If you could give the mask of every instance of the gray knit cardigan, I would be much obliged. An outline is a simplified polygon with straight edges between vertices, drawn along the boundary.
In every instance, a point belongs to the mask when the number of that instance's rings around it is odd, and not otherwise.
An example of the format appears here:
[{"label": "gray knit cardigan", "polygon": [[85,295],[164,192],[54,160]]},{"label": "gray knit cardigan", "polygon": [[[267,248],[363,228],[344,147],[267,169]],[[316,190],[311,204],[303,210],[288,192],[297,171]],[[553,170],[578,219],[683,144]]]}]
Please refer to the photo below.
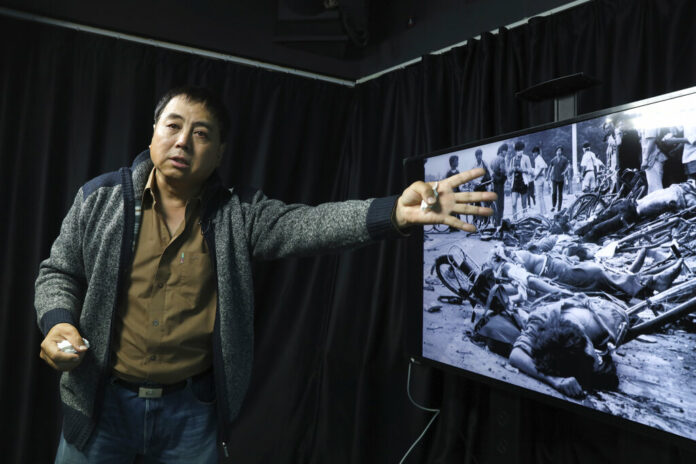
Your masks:
[{"label": "gray knit cardigan", "polygon": [[[325,251],[347,249],[393,234],[391,216],[396,197],[323,204],[315,207],[287,204],[266,198],[261,192],[224,188],[214,174],[204,187],[201,218],[203,234],[210,250],[218,284],[218,300],[213,340],[213,361],[220,417],[230,422],[237,416],[249,384],[253,358],[253,317],[254,311],[251,260],[318,254]],[[131,266],[136,233],[135,207],[138,203],[153,165],[147,150],[138,156],[132,166],[99,176],[85,184],[79,191],[46,260],[42,262],[35,288],[35,304],[39,326],[44,335],[58,322],[72,323],[92,345],[79,367],[61,375],[60,394],[64,412],[63,433],[67,441],[82,450],[95,426],[105,383],[111,372],[110,346],[119,296]]]}]

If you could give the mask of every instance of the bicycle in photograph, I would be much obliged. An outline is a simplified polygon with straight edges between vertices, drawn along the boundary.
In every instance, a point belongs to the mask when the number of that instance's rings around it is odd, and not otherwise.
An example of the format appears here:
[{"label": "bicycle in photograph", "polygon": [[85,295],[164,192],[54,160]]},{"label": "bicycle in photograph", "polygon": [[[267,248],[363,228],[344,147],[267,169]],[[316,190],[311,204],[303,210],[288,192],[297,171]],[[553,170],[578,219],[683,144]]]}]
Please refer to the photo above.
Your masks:
[{"label": "bicycle in photograph", "polygon": [[618,192],[612,193],[615,184],[614,179],[617,172],[609,170],[603,171],[598,177],[597,184],[593,191],[585,193],[578,197],[568,209],[567,212],[569,219],[575,221],[584,221],[598,214],[602,211],[611,207],[620,199],[624,197],[623,192],[628,191],[624,198],[631,200],[636,200],[642,197],[647,191],[647,183],[644,177],[639,170],[633,169],[626,169],[621,172],[621,180]]}]

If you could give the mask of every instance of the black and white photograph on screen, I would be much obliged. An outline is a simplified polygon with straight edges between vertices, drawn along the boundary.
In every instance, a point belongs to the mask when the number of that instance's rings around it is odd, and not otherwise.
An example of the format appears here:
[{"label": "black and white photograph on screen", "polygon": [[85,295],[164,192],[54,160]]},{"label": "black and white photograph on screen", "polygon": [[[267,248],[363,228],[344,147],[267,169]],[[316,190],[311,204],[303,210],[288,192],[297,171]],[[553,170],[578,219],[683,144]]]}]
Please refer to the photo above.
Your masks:
[{"label": "black and white photograph on screen", "polygon": [[487,173],[465,188],[499,192],[492,217],[461,217],[477,226],[477,232],[465,232],[433,225],[424,229],[423,357],[662,430],[696,440],[696,390],[691,388],[696,372],[696,138],[696,96],[689,94],[631,109],[427,158],[424,165],[426,181],[437,181],[455,172],[482,166]]}]

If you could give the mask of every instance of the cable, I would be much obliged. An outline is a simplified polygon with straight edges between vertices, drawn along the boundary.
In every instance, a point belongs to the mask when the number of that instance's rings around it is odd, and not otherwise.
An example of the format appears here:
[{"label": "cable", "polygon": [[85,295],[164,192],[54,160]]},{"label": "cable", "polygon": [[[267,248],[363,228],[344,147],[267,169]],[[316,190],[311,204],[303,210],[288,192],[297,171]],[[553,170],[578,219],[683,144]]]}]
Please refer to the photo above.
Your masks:
[{"label": "cable", "polygon": [[423,437],[431,426],[440,413],[441,409],[429,408],[425,407],[415,402],[412,397],[410,391],[411,370],[412,368],[413,361],[412,358],[409,362],[407,382],[407,394],[409,399],[413,405],[422,410],[428,412],[432,412],[434,413],[430,420],[418,438],[417,438],[406,452],[398,464],[403,464],[408,456],[415,447]]}]

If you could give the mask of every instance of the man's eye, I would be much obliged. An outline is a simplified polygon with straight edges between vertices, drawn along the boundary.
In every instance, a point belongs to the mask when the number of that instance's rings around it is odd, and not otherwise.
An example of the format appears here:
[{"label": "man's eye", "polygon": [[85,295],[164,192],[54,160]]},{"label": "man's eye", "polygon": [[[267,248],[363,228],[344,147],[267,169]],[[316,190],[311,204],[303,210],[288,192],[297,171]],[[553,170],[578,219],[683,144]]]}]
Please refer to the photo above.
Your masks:
[{"label": "man's eye", "polygon": [[174,123],[171,123],[167,125],[168,128],[173,129],[178,129],[179,127],[178,125]]},{"label": "man's eye", "polygon": [[194,134],[199,137],[206,138],[208,137],[208,134],[206,132],[202,131],[195,131]]}]

